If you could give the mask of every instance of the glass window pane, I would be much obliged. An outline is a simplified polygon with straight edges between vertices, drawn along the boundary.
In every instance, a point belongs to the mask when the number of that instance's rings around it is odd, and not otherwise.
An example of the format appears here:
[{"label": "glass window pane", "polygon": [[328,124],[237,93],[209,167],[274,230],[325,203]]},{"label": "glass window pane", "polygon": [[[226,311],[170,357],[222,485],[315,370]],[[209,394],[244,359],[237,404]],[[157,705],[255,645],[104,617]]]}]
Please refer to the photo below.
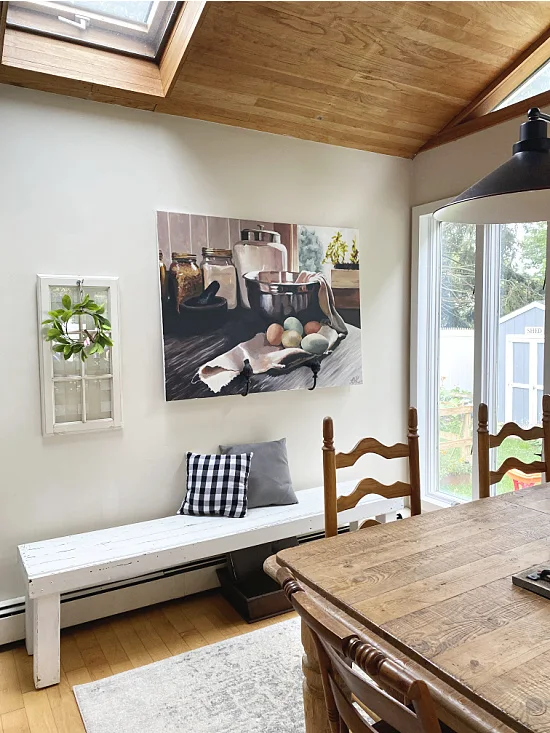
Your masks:
[{"label": "glass window pane", "polygon": [[110,349],[100,354],[92,354],[85,362],[85,371],[86,375],[91,376],[106,375],[111,373],[111,358]]},{"label": "glass window pane", "polygon": [[63,381],[63,382],[54,382],[55,423],[60,423],[82,421],[81,385],[81,381]]},{"label": "glass window pane", "polygon": [[[96,303],[101,306],[104,306],[105,310],[104,314],[109,320],[111,316],[109,300],[109,290],[105,287],[83,287],[83,294],[88,296]],[[95,324],[93,318],[87,315],[83,317],[83,327],[91,332],[95,331]]]},{"label": "glass window pane", "polygon": [[104,16],[143,23],[147,22],[150,13],[154,3],[141,0],[139,2],[133,0],[129,2],[120,0],[109,2],[78,0],[63,0],[59,5],[84,9]]},{"label": "glass window pane", "polygon": [[[541,423],[541,408],[544,362],[545,279],[546,264],[546,222],[500,225],[501,250],[500,271],[500,317],[498,331],[497,393],[496,424],[491,429],[498,430],[506,422],[514,421],[524,429]],[[525,442],[515,438],[507,438],[499,448],[491,452],[491,469],[496,469],[507,458],[513,456],[525,462],[538,461],[541,450],[540,441]],[[513,469],[495,487],[496,494],[510,491],[540,482],[541,476],[527,476]]]},{"label": "glass window pane", "polygon": [[111,379],[86,379],[86,417],[87,421],[110,418],[112,417],[112,384]]},{"label": "glass window pane", "polygon": [[441,295],[439,402],[439,441],[440,491],[457,498],[468,499],[472,496],[473,397],[474,349],[474,296],[475,274],[475,226],[444,223],[441,227]]},{"label": "glass window pane", "polygon": [[[62,303],[62,299],[64,295],[68,295],[71,299],[72,303],[78,302],[79,294],[78,288],[75,286],[50,286],[50,296],[51,310],[58,310],[64,307]],[[72,317],[66,326],[69,333],[78,333],[79,329],[79,323],[78,318]]]},{"label": "glass window pane", "polygon": [[81,372],[81,362],[80,357],[71,356],[68,360],[65,360],[62,353],[52,352],[53,368],[54,377],[75,376],[80,376]]},{"label": "glass window pane", "polygon": [[550,90],[550,62],[546,62],[525,81],[519,86],[498,105],[493,110],[502,109],[516,103],[530,98],[531,97]]},{"label": "glass window pane", "polygon": [[57,2],[39,2],[12,0],[8,6],[7,22],[9,27],[21,28],[38,34],[56,37],[87,45],[151,59],[155,58],[174,21],[177,2],[162,0],[158,2],[97,2],[81,0],[61,0]]}]

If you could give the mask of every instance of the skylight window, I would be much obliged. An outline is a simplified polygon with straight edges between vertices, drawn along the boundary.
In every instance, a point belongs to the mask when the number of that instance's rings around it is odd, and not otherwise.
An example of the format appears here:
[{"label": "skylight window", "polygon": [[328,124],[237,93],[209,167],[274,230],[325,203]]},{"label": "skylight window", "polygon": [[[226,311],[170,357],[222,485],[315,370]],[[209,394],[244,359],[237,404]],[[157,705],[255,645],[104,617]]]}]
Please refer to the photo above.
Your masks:
[{"label": "skylight window", "polygon": [[550,61],[548,61],[537,70],[521,84],[498,105],[492,111],[499,110],[521,101],[523,101],[537,95],[550,90]]},{"label": "skylight window", "polygon": [[125,0],[102,1],[72,0],[53,2],[36,0],[23,2],[11,1],[8,6],[7,26],[42,35],[157,61],[164,47],[164,42],[175,21],[176,10],[182,3],[167,1]]}]

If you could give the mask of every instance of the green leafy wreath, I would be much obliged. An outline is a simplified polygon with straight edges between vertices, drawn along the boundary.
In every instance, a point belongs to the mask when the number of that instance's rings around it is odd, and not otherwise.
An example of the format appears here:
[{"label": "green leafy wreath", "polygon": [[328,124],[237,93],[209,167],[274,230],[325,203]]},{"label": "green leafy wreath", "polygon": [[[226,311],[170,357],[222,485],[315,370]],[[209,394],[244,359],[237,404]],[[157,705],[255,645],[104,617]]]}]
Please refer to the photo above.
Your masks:
[{"label": "green leafy wreath", "polygon": [[[62,299],[63,308],[51,311],[47,314],[51,317],[42,322],[42,326],[48,326],[45,336],[45,340],[52,343],[53,352],[63,353],[64,359],[68,360],[72,355],[79,355],[83,361],[93,354],[104,352],[106,348],[114,346],[111,337],[111,325],[109,321],[104,315],[105,307],[96,303],[86,294],[81,301],[73,304],[69,295],[65,294]],[[90,316],[93,320],[95,328],[93,333],[86,329],[82,329],[77,338],[68,332],[68,322],[74,317]]]}]

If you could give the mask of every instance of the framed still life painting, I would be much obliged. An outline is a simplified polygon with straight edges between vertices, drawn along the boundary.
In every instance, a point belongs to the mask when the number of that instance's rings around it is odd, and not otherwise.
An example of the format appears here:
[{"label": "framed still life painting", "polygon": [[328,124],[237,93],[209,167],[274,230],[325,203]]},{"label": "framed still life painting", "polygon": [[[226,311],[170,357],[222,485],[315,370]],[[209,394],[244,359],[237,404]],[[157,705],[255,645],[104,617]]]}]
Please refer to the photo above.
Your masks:
[{"label": "framed still life painting", "polygon": [[166,400],[178,400],[238,394],[354,385],[362,383],[361,326],[359,277],[359,231],[350,228],[224,218],[188,213],[157,211],[160,293],[162,316]]}]

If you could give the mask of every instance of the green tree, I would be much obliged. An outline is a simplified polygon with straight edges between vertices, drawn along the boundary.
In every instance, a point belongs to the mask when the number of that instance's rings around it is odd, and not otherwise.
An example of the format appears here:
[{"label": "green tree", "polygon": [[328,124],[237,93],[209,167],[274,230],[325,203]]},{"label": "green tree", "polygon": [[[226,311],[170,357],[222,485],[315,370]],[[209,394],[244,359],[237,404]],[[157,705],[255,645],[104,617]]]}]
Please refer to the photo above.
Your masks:
[{"label": "green tree", "polygon": [[[510,224],[501,226],[500,297],[500,315],[505,315],[532,302],[544,299],[546,267],[546,222],[537,222],[524,224]],[[442,271],[441,294],[441,327],[446,328],[474,328],[475,253],[475,225],[445,223],[442,227],[442,238],[441,265]]]},{"label": "green tree", "polygon": [[300,270],[306,270],[312,272],[320,272],[322,268],[323,247],[321,241],[314,230],[304,226],[299,226],[299,264]]},{"label": "green tree", "polygon": [[546,222],[536,222],[525,224],[510,224],[501,226],[501,273],[500,291],[501,315],[506,315],[517,309],[536,301],[544,300],[546,260]]},{"label": "green tree", "polygon": [[475,253],[475,227],[470,225],[446,223],[442,225],[441,272],[441,328],[473,328],[474,322]]}]

